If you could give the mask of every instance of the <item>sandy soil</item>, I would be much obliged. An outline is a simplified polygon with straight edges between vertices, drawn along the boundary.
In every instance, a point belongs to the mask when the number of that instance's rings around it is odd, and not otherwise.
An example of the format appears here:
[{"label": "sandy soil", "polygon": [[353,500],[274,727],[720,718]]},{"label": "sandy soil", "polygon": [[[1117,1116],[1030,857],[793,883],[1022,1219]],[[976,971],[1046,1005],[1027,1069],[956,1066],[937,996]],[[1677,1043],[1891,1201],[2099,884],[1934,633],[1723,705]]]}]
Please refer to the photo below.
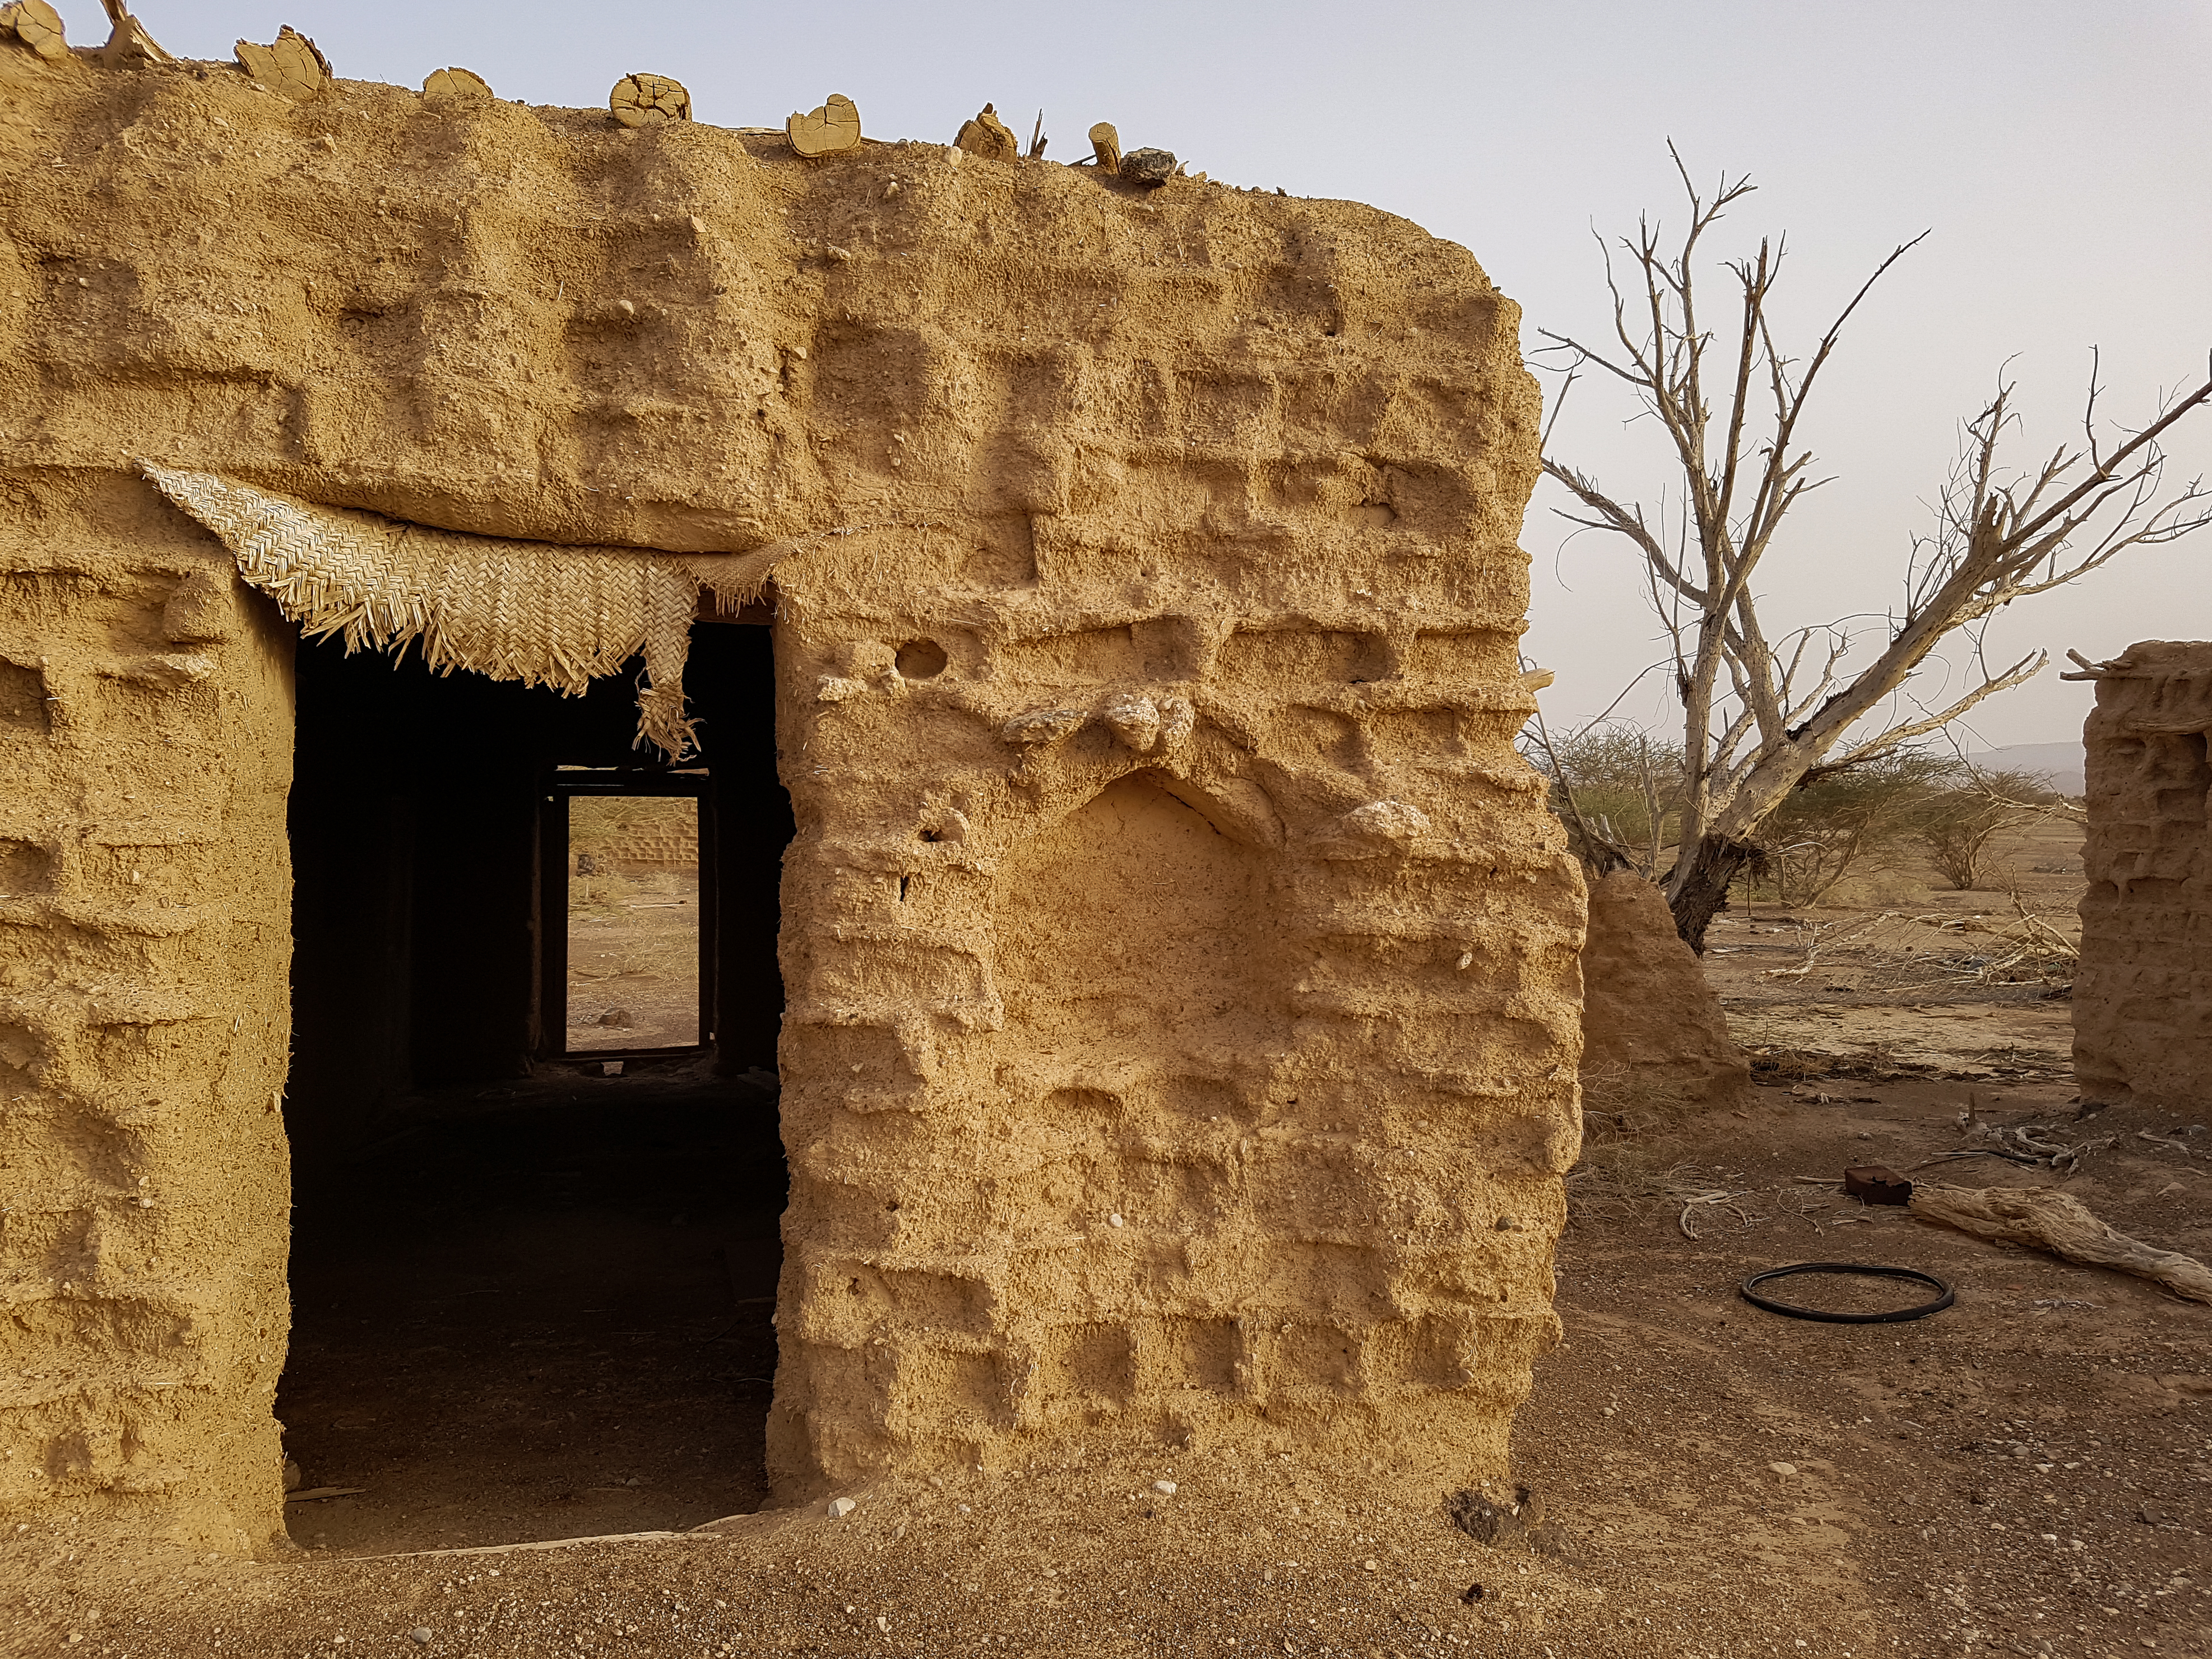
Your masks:
[{"label": "sandy soil", "polygon": [[1707,974],[1756,1067],[1790,1074],[1843,1067],[1876,1075],[1949,1077],[1978,1082],[2070,1079],[2069,948],[2078,944],[2081,829],[2056,818],[2007,838],[1996,849],[1983,889],[1963,893],[1930,885],[1930,872],[1916,866],[1876,873],[1864,882],[1884,890],[1881,903],[1800,908],[1784,914],[1770,906],[1747,905],[1718,919],[1708,939]]},{"label": "sandy soil", "polygon": [[[747,1515],[712,1533],[550,1551],[394,1558],[348,1548],[422,1543],[443,1524],[502,1529],[529,1505],[447,1505],[401,1493],[432,1459],[382,1469],[355,1521],[296,1519],[294,1533],[334,1547],[245,1565],[110,1554],[58,1526],[15,1539],[11,1621],[28,1651],[187,1654],[416,1650],[464,1654],[1099,1653],[1563,1654],[2204,1653],[2212,1618],[2212,1315],[2132,1280],[1988,1246],[1790,1180],[1875,1156],[1904,1165],[1955,1146],[1958,1085],[1837,1081],[1874,1098],[1820,1106],[1769,1087],[1749,1119],[1692,1125],[1670,1142],[1598,1148],[1560,1266],[1568,1342],[1547,1360],[1519,1429],[1519,1469],[1546,1505],[1559,1553],[1485,1549],[1447,1526],[1436,1493],[1382,1489],[1356,1471],[1281,1473],[1227,1451],[1162,1455],[1154,1468],[1094,1465],[859,1491],[856,1512]],[[2120,1107],[2079,1127],[2130,1136],[2069,1184],[2115,1224],[2182,1249],[2212,1251],[2210,1136],[2172,1135],[2168,1116]],[[1783,1320],[1745,1307],[1732,1286],[1757,1267],[1839,1257],[1914,1265],[1955,1283],[1957,1307],[1909,1326],[1832,1327]],[[545,1494],[566,1480],[486,1426],[470,1433],[424,1416],[416,1432],[449,1455],[446,1484],[538,1493],[541,1535],[689,1520],[681,1483],[562,1513]],[[648,1433],[623,1440],[609,1412],[574,1431],[585,1462],[676,1475],[713,1408],[639,1370],[625,1399]],[[1635,1195],[1644,1176],[1684,1165],[1692,1185],[1739,1195],[1680,1222],[1680,1204]],[[2030,1087],[1991,1103],[2001,1115],[2051,1116],[2063,1094]],[[334,1438],[309,1454],[340,1473],[353,1467]]]},{"label": "sandy soil", "polygon": [[572,1052],[674,1047],[699,1042],[699,883],[696,870],[668,869],[572,878],[568,951],[567,1048]]},{"label": "sandy soil", "polygon": [[[282,1405],[310,1481],[368,1486],[359,1497],[293,1505],[295,1548],[244,1564],[115,1548],[65,1523],[0,1540],[12,1587],[0,1616],[21,1652],[172,1654],[732,1655],[1158,1654],[1784,1656],[2212,1653],[2212,1312],[2131,1279],[1978,1242],[1836,1192],[1842,1167],[1872,1161],[1960,1185],[2028,1185],[2052,1176],[1959,1151],[1962,1109],[2001,1123],[2039,1121],[2070,1144],[2114,1135],[2065,1186],[2119,1228],[2170,1248],[2212,1255],[2212,1131],[2192,1117],[2133,1106],[2083,1109],[2063,1075],[2066,1006],[2043,980],[1832,991],[1765,973],[1802,959],[1803,925],[1731,918],[1708,965],[1761,1064],[1753,1106],[1621,1133],[1596,1118],[1559,1267],[1567,1341],[1545,1360],[1516,1431],[1517,1470],[1542,1507],[1541,1548],[1483,1547],[1448,1524],[1439,1492],[1396,1490],[1359,1468],[1296,1471],[1224,1448],[859,1489],[853,1514],[753,1513],[768,1331],[739,1304],[773,1283],[759,1190],[714,1190],[743,1148],[703,1157],[672,1103],[618,1157],[572,1158],[584,1121],[545,1111],[540,1146],[518,1155],[513,1134],[465,1135],[410,1173],[400,1147],[359,1202],[398,1192],[381,1231],[353,1215],[324,1220],[346,1243],[301,1283],[302,1334]],[[1829,1326],[1765,1315],[1735,1294],[1746,1274],[1805,1259],[1879,1261],[1933,1272],[1956,1286],[1955,1307],[1906,1325]],[[1928,895],[1929,954],[1972,955],[1940,921],[1996,908],[1989,895]],[[469,1554],[450,1547],[655,1528],[629,1540]],[[672,1155],[695,1172],[679,1195],[664,1188]],[[1827,1306],[1865,1305],[1869,1292],[1838,1283]],[[451,1264],[473,1252],[479,1279],[463,1285]],[[1853,970],[1893,972],[1879,951]]]}]

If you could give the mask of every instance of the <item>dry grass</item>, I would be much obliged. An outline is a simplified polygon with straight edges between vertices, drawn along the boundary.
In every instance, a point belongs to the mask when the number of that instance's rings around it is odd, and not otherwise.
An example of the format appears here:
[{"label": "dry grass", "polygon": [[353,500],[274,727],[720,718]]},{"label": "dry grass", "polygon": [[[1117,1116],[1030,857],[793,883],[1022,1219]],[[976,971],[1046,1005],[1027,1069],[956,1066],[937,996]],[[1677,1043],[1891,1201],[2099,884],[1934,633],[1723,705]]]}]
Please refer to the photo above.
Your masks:
[{"label": "dry grass", "polygon": [[2079,919],[2065,913],[2029,907],[2016,892],[2006,902],[2011,914],[1959,915],[1884,910],[1870,916],[1831,921],[1796,920],[1802,954],[1792,965],[1765,970],[1764,977],[1778,983],[1818,981],[1822,975],[1849,974],[1856,990],[1895,992],[1956,992],[2009,983],[2068,983],[2078,962]]},{"label": "dry grass", "polygon": [[1753,1219],[1744,1206],[1753,1195],[1739,1171],[1681,1161],[1668,1161],[1666,1149],[1625,1138],[1590,1146],[1565,1181],[1571,1214],[1611,1213],[1644,1216],[1673,1209],[1678,1227],[1688,1238],[1698,1238],[1699,1222],[1723,1216],[1734,1217],[1740,1228]]},{"label": "dry grass", "polygon": [[[1791,958],[1756,975],[1761,986],[1785,996],[1803,989],[1841,989],[1941,1000],[1947,994],[1965,996],[2003,985],[2068,983],[2077,967],[2082,888],[2080,825],[2053,820],[2007,836],[1984,891],[1951,891],[1923,865],[1901,865],[1883,872],[1879,894],[1863,885],[1849,894],[1840,885],[1817,906],[1779,915],[1769,902],[1737,902],[1726,919],[1760,933],[1792,931]],[[1717,935],[1719,957],[1735,955],[1747,948],[1740,931]]]},{"label": "dry grass", "polygon": [[1723,1227],[1741,1233],[1765,1222],[1802,1222],[1815,1236],[1825,1236],[1830,1227],[1863,1224],[1857,1204],[1843,1200],[1838,1182],[1832,1177],[1796,1177],[1770,1188],[1748,1185],[1741,1170],[1672,1158],[1671,1153],[1624,1139],[1592,1146],[1565,1180],[1571,1221],[1607,1214],[1640,1218],[1671,1213],[1677,1231],[1694,1242]]},{"label": "dry grass", "polygon": [[1585,1139],[1608,1141],[1622,1138],[1645,1138],[1682,1122],[1690,1114],[1711,1106],[1713,1103],[1680,1082],[1671,1082],[1648,1068],[1615,1066],[1586,1068],[1580,1076]]}]

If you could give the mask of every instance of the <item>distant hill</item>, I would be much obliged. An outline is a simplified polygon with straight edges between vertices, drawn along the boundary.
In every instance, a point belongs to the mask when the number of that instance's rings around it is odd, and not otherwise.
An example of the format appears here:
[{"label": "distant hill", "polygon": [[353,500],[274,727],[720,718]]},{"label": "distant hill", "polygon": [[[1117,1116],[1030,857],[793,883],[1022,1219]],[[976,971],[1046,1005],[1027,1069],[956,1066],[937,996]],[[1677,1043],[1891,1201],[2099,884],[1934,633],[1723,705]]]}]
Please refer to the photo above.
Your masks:
[{"label": "distant hill", "polygon": [[1970,754],[1969,761],[1978,768],[2027,773],[2045,778],[2052,788],[2065,795],[2078,796],[2085,792],[2085,754],[2081,744],[2078,741],[2009,745],[1989,751]]}]

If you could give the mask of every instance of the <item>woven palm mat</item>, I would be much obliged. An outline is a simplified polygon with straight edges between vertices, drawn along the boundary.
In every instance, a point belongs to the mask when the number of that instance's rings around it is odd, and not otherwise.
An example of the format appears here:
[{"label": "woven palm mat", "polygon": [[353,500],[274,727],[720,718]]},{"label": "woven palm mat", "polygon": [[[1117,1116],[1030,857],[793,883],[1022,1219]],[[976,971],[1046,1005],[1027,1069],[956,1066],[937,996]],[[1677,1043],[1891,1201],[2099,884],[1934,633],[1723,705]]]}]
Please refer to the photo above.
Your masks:
[{"label": "woven palm mat", "polygon": [[359,510],[326,507],[209,474],[140,464],[144,473],[170,500],[210,529],[234,555],[242,574],[313,639],[341,635],[349,653],[367,647],[403,653],[418,640],[427,665],[442,673],[459,668],[576,695],[642,651],[647,674],[639,690],[639,738],[680,760],[696,744],[682,690],[690,628],[702,582],[726,605],[758,593],[776,562],[802,548],[805,538],[742,555],[678,556],[639,550],[502,539],[419,526]]}]

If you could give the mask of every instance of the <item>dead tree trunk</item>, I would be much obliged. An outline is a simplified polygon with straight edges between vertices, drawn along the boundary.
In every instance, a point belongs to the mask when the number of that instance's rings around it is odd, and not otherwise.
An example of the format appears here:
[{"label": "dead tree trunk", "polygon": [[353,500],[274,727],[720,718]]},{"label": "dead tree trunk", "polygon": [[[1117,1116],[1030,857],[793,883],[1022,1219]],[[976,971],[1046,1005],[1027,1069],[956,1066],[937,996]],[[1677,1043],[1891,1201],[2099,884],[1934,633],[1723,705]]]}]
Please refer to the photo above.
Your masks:
[{"label": "dead tree trunk", "polygon": [[1704,955],[1705,933],[1714,917],[1725,908],[1729,889],[1739,876],[1763,863],[1763,852],[1753,843],[1709,832],[1688,854],[1688,866],[1669,902],[1680,935],[1698,954]]}]

